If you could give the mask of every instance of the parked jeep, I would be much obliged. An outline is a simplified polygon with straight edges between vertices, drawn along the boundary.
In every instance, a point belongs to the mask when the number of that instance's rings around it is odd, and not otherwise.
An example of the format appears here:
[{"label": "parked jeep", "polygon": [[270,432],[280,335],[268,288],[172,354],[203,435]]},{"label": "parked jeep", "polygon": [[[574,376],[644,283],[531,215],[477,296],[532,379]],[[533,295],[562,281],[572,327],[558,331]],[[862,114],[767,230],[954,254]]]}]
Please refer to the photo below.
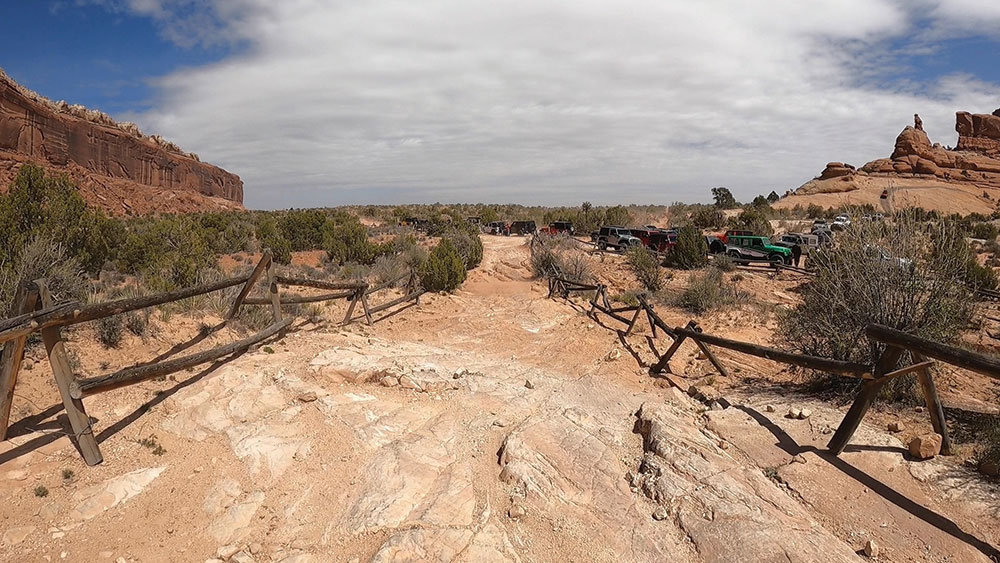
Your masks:
[{"label": "parked jeep", "polygon": [[771,244],[767,237],[759,236],[741,236],[730,236],[726,251],[726,254],[735,260],[744,261],[768,261],[774,263],[791,264],[792,251],[784,247]]},{"label": "parked jeep", "polygon": [[535,233],[536,229],[536,225],[534,221],[515,221],[510,225],[508,234],[513,235],[531,235]]},{"label": "parked jeep", "polygon": [[509,235],[510,233],[509,227],[506,222],[500,221],[495,221],[489,223],[486,228],[486,232],[490,234],[499,235]]},{"label": "parked jeep", "polygon": [[790,248],[794,245],[799,245],[804,253],[811,249],[817,249],[820,245],[820,241],[818,236],[814,234],[800,233],[788,233],[775,237],[772,242],[777,246]]},{"label": "parked jeep", "polygon": [[544,234],[555,235],[564,233],[570,236],[574,234],[573,222],[564,221],[557,221],[551,223],[546,227],[539,229],[539,234]]},{"label": "parked jeep", "polygon": [[604,250],[611,248],[622,250],[642,244],[641,240],[631,234],[630,230],[622,227],[611,226],[609,227],[603,227],[598,231],[597,242],[598,249]]},{"label": "parked jeep", "polygon": [[711,254],[720,254],[726,252],[727,246],[729,243],[729,238],[733,236],[750,236],[755,234],[751,231],[747,230],[728,230],[723,233],[715,235],[706,235],[706,243]]}]

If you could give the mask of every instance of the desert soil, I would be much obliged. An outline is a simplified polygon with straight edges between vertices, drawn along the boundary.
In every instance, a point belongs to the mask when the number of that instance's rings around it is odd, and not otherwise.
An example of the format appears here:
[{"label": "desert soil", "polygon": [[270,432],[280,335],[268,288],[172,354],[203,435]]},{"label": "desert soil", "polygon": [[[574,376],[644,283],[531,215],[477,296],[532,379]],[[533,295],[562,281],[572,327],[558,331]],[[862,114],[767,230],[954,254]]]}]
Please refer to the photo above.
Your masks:
[{"label": "desert soil", "polygon": [[[725,382],[686,344],[671,363],[671,378],[650,378],[647,367],[670,342],[642,327],[626,339],[613,320],[586,318],[579,303],[547,299],[545,283],[531,279],[525,238],[485,237],[485,260],[456,295],[433,295],[371,326],[338,327],[340,305],[326,311],[327,323],[297,322],[294,333],[231,361],[87,398],[105,461],[87,468],[71,443],[47,365],[34,348],[32,369],[23,372],[15,401],[14,436],[0,445],[0,561],[317,561],[857,561],[872,541],[880,561],[988,561],[1000,543],[999,489],[952,460],[913,461],[877,417],[862,426],[846,453],[833,459],[823,449],[847,408],[750,381],[774,379],[781,366],[724,353],[735,374]],[[197,329],[198,321],[177,317],[142,347],[131,343],[123,351],[101,351],[84,330],[71,335],[88,369],[109,369],[156,355]],[[714,315],[702,324],[716,332],[766,342],[767,324],[748,332],[746,311]],[[767,308],[793,301],[796,280],[749,273],[744,283],[770,296]],[[711,408],[671,384],[714,383],[725,400]],[[622,279],[622,262],[610,256],[594,263],[600,277]],[[784,418],[791,407],[812,410],[804,421]],[[688,316],[666,307],[663,318],[682,325]]]}]

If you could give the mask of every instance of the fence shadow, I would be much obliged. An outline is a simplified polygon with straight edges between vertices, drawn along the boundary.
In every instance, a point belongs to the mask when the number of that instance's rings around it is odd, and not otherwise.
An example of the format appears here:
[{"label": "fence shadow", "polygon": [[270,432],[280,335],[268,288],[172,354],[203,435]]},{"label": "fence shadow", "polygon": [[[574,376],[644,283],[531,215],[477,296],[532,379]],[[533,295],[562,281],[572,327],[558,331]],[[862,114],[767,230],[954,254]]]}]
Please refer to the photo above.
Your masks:
[{"label": "fence shadow", "polygon": [[760,412],[744,405],[734,405],[734,407],[746,413],[774,436],[780,449],[792,456],[804,453],[811,452],[844,474],[852,478],[889,502],[926,523],[976,549],[989,558],[995,561],[1000,561],[1000,551],[996,547],[965,531],[954,521],[914,501],[855,466],[823,449],[812,446],[801,446],[783,430]]}]

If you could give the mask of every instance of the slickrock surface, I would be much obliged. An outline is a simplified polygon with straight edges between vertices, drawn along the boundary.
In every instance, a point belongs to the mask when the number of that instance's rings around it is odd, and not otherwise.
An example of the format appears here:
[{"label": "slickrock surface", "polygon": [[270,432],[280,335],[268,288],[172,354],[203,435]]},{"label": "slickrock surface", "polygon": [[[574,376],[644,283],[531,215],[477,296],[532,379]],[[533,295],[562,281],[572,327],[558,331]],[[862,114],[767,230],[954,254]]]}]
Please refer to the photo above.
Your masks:
[{"label": "slickrock surface", "polygon": [[[205,373],[177,374],[180,381],[150,382],[86,399],[106,461],[88,469],[54,423],[18,437],[0,447],[0,495],[4,498],[1,560],[116,561],[236,561],[276,562],[377,561],[552,562],[861,561],[866,542],[875,541],[883,561],[988,561],[978,540],[997,541],[996,492],[987,485],[974,485],[952,466],[908,460],[897,438],[866,424],[839,461],[819,451],[844,411],[826,405],[787,401],[779,396],[728,397],[734,406],[718,411],[646,374],[629,352],[609,361],[609,351],[623,346],[617,336],[563,302],[545,299],[544,283],[528,281],[524,239],[487,238],[485,262],[458,295],[428,295],[421,303],[370,327],[304,329],[270,345],[274,353],[252,352]],[[641,329],[629,341],[643,361],[652,360]],[[813,411],[807,420],[783,417],[792,407]],[[152,437],[163,450],[160,455],[138,441]],[[32,494],[40,483],[50,490],[44,499]],[[33,369],[23,377],[46,377],[43,369]],[[71,480],[59,477],[65,467],[75,471]],[[55,395],[31,399],[48,406]]]}]

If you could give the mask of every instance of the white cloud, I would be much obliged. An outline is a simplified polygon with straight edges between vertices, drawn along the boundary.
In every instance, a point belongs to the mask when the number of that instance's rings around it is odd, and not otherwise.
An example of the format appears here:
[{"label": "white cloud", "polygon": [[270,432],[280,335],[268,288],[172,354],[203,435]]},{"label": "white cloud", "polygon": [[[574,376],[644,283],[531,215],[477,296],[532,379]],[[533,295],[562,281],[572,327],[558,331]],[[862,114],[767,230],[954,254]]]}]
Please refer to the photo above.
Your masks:
[{"label": "white cloud", "polygon": [[[707,199],[710,186],[727,185],[741,198],[793,188],[819,172],[828,159],[860,163],[890,153],[895,134],[919,111],[933,140],[952,144],[955,109],[988,110],[1000,104],[1000,87],[957,74],[935,83],[879,89],[871,79],[882,75],[887,39],[906,40],[914,20],[908,5],[892,0],[845,0],[834,2],[708,0],[703,2],[513,0],[501,2],[371,0],[366,2],[307,0],[218,0],[201,9],[188,0],[129,0],[132,9],[161,21],[165,35],[180,42],[249,41],[243,52],[211,66],[177,71],[157,82],[162,97],[152,111],[136,117],[145,130],[160,133],[243,177],[249,207],[315,206],[355,202],[445,201],[508,201],[550,203],[666,202]],[[962,0],[926,4],[922,13],[952,30],[960,30]]]}]

